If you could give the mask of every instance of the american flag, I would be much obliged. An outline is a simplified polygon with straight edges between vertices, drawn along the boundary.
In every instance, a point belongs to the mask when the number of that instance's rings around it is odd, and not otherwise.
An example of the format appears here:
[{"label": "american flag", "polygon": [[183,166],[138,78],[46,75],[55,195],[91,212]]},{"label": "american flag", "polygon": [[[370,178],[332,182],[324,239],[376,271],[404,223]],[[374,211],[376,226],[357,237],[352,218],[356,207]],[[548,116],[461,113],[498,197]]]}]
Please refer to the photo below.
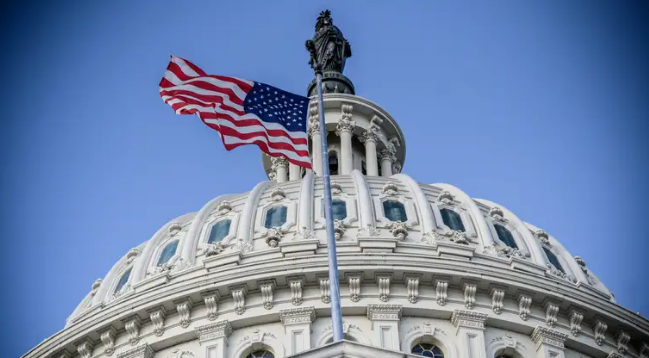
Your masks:
[{"label": "american flag", "polygon": [[171,60],[159,87],[162,100],[171,106],[177,114],[197,114],[205,124],[219,132],[226,150],[231,150],[241,145],[255,144],[263,151],[272,156],[282,156],[292,163],[305,168],[311,168],[307,140],[307,122],[309,98],[293,94],[262,83],[232,77],[209,75],[191,62],[172,55]]}]

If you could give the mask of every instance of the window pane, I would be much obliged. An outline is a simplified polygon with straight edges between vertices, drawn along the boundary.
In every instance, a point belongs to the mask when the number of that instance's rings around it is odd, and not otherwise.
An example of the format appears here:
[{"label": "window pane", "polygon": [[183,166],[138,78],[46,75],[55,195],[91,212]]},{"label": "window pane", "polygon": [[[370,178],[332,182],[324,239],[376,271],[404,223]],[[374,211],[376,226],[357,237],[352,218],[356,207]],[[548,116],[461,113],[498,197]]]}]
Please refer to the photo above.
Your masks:
[{"label": "window pane", "polygon": [[275,207],[268,210],[266,214],[265,225],[266,228],[274,228],[279,227],[286,223],[287,217],[287,207],[283,206]]},{"label": "window pane", "polygon": [[512,248],[518,248],[518,247],[510,231],[501,225],[497,224],[494,224],[499,240],[505,244],[506,245]]},{"label": "window pane", "polygon": [[465,230],[461,217],[459,214],[452,210],[444,208],[440,210],[443,220],[444,224],[453,230],[460,231],[464,232]]},{"label": "window pane", "polygon": [[130,268],[121,276],[120,280],[119,280],[114,292],[117,293],[119,293],[126,284],[128,282],[132,268]]},{"label": "window pane", "polygon": [[555,254],[551,251],[544,247],[543,248],[543,249],[551,264],[558,270],[565,273],[565,272],[560,263],[559,264],[559,260]]},{"label": "window pane", "polygon": [[343,220],[347,217],[346,202],[341,200],[333,200],[332,203],[333,219],[338,220]]},{"label": "window pane", "polygon": [[229,232],[231,223],[231,220],[227,219],[229,220],[224,220],[220,221],[212,226],[209,238],[207,243],[214,243],[222,241]]},{"label": "window pane", "polygon": [[275,358],[274,354],[271,352],[267,350],[259,350],[255,351],[246,356],[246,358]]},{"label": "window pane", "polygon": [[407,221],[407,216],[404,205],[398,201],[392,200],[383,201],[383,205],[385,217],[392,221],[404,222]]},{"label": "window pane", "polygon": [[411,349],[411,353],[425,357],[442,358],[444,357],[444,355],[440,348],[435,345],[423,342],[416,345]]},{"label": "window pane", "polygon": [[158,261],[157,266],[160,266],[166,263],[175,255],[178,243],[178,239],[166,245],[160,256]]}]

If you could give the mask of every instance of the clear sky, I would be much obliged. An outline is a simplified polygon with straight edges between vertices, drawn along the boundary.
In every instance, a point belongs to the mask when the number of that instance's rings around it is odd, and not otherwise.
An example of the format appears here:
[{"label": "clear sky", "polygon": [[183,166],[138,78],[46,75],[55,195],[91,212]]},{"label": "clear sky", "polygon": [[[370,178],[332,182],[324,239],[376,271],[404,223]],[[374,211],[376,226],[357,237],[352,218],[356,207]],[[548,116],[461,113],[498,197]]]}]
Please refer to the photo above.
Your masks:
[{"label": "clear sky", "polygon": [[60,329],[96,279],[105,275],[115,262],[131,248],[150,238],[164,223],[184,213],[196,211],[219,194],[247,192],[264,177],[258,148],[251,147],[225,152],[216,133],[192,116],[177,116],[159,97],[158,86],[171,54],[187,58],[211,73],[236,76],[267,83],[301,94],[312,77],[304,41],[311,36],[318,12],[327,8],[352,45],[353,57],[348,60],[345,74],[354,81],[358,95],[375,101],[395,117],[405,135],[408,155],[403,171],[422,183],[451,183],[474,197],[492,200],[557,237],[573,255],[581,255],[588,265],[615,294],[621,305],[649,317],[647,241],[649,78],[647,12],[641,2],[587,1],[260,1],[180,2],[158,1],[94,1],[20,2],[20,7],[4,8],[1,22],[3,98],[0,192],[2,216],[6,218],[2,246],[2,356],[17,357]]}]

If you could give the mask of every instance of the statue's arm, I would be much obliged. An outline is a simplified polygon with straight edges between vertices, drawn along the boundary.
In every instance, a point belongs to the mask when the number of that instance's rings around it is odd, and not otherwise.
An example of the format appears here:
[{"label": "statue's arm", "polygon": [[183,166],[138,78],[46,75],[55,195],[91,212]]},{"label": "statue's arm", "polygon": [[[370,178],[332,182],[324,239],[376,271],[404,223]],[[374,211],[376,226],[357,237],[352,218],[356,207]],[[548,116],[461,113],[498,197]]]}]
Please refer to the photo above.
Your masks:
[{"label": "statue's arm", "polygon": [[350,57],[352,56],[352,52],[350,43],[346,40],[345,41],[345,52],[344,50],[345,57]]}]

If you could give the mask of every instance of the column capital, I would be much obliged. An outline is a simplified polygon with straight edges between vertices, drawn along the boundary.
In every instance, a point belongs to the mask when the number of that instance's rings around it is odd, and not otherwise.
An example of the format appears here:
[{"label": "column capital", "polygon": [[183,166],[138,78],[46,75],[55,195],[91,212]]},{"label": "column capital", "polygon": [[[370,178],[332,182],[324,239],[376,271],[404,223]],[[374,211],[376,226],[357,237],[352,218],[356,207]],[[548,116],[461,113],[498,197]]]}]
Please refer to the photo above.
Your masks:
[{"label": "column capital", "polygon": [[351,119],[347,119],[343,117],[339,121],[336,126],[336,133],[339,137],[343,132],[347,132],[351,133],[356,124],[356,122],[355,121]]},{"label": "column capital", "polygon": [[147,343],[142,345],[124,352],[117,355],[117,358],[153,358],[155,352],[153,350]]},{"label": "column capital", "polygon": [[284,168],[287,169],[288,167],[289,162],[288,161],[285,157],[281,156],[276,156],[278,157],[271,157],[272,169],[276,171],[276,170],[280,168]]},{"label": "column capital", "polygon": [[364,133],[360,136],[359,137],[359,141],[360,139],[361,143],[372,142],[377,143],[379,138],[377,132],[371,128],[363,132]]},{"label": "column capital", "polygon": [[457,328],[466,327],[464,328],[484,329],[486,320],[489,316],[487,314],[470,311],[462,310],[454,310],[451,319],[452,324]]},{"label": "column capital", "polygon": [[280,319],[283,325],[304,324],[310,324],[315,321],[316,317],[315,307],[301,307],[297,308],[287,309],[280,311]]},{"label": "column capital", "polygon": [[367,308],[367,317],[372,321],[398,321],[401,319],[402,311],[402,305],[390,304],[369,304]]},{"label": "column capital", "polygon": [[562,333],[543,326],[536,326],[530,338],[534,341],[538,349],[541,345],[546,344],[560,349],[564,349],[564,343],[568,336],[568,335]]},{"label": "column capital", "polygon": [[228,320],[225,320],[197,327],[194,330],[199,339],[199,343],[201,343],[219,338],[225,338],[229,337],[232,332],[232,327]]},{"label": "column capital", "polygon": [[315,120],[311,120],[311,118],[308,123],[308,134],[312,136],[315,134],[320,134],[320,123],[317,119],[317,117],[315,117]]},{"label": "column capital", "polygon": [[385,160],[389,160],[393,164],[396,160],[395,152],[394,147],[389,147],[391,148],[384,148],[380,150],[379,155],[379,156],[382,161]]}]

